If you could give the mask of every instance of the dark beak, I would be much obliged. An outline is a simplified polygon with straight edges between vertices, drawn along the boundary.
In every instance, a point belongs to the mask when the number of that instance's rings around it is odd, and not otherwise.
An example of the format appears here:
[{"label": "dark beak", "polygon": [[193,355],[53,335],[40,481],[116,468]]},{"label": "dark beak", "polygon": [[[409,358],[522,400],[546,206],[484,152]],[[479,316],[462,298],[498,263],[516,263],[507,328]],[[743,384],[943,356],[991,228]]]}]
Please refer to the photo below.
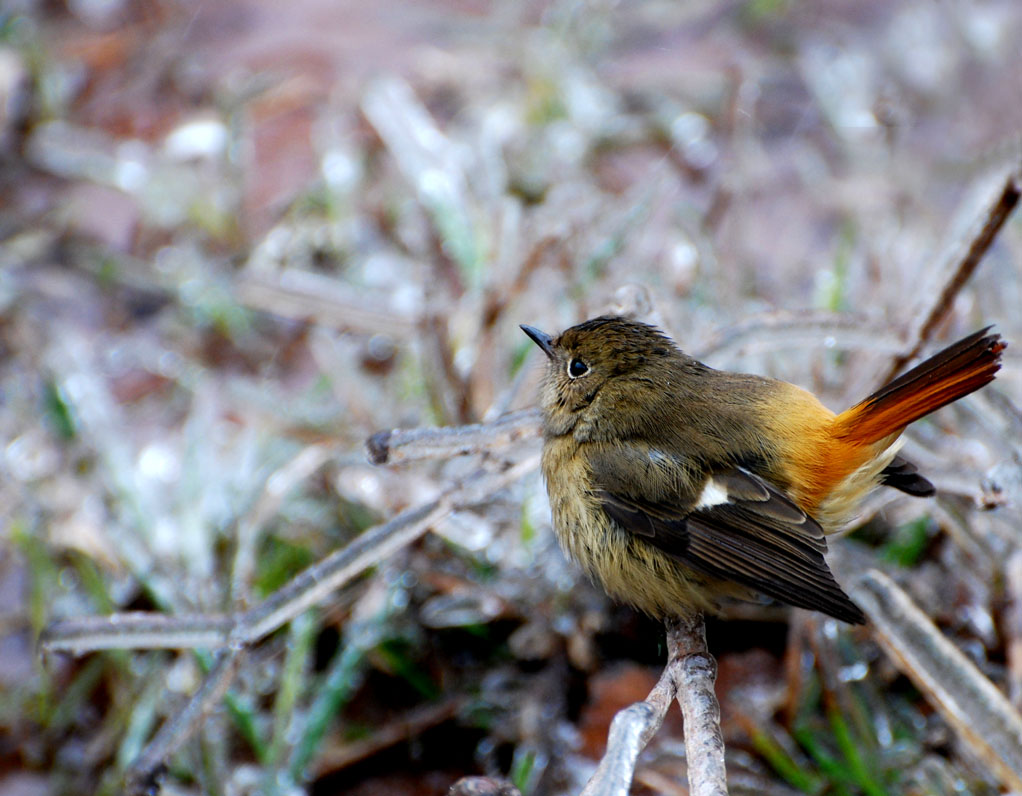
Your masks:
[{"label": "dark beak", "polygon": [[553,339],[551,336],[533,327],[525,325],[520,325],[521,329],[541,348],[548,358],[554,359]]}]

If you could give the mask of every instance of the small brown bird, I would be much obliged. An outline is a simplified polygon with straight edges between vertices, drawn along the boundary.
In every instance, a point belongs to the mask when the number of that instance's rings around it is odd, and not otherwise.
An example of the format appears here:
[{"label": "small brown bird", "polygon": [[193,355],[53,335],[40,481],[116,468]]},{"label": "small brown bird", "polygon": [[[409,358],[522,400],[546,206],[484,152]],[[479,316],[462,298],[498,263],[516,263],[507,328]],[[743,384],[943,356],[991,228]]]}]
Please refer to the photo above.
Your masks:
[{"label": "small brown bird", "polygon": [[794,606],[817,610],[851,623],[864,623],[864,614],[839,587],[825,561],[826,534],[843,526],[869,491],[884,484],[916,496],[932,495],[935,487],[898,453],[900,434],[909,423],[984,386],[994,378],[1005,343],[986,328],[946,348],[837,416],[812,394],[792,384],[754,375],[715,370],[685,354],[656,327],[618,317],[599,317],[570,328],[555,338],[527,325],[521,327],[549,358],[540,400],[545,422],[542,467],[551,503],[554,529],[565,551],[612,596],[656,617],[717,610],[723,598],[754,599],[758,593]]}]

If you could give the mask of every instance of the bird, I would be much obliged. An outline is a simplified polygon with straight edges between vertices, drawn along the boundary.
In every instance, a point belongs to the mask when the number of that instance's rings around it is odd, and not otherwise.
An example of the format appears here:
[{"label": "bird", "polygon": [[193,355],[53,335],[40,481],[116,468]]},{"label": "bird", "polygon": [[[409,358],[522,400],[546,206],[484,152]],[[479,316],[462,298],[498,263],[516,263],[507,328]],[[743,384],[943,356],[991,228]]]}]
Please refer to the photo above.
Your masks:
[{"label": "bird", "polygon": [[816,611],[852,624],[865,623],[865,615],[838,584],[825,559],[828,535],[846,526],[867,494],[883,485],[917,497],[935,494],[934,486],[900,453],[902,431],[912,422],[988,384],[995,377],[1006,342],[987,327],[952,344],[837,415],[810,392],[786,381],[714,369],[684,353],[663,331],[651,325],[619,316],[600,316],[552,336],[526,324],[520,327],[548,357],[540,390],[543,436],[541,467],[550,501],[553,529],[564,551],[612,597],[658,619],[719,612],[728,601],[769,599]]}]

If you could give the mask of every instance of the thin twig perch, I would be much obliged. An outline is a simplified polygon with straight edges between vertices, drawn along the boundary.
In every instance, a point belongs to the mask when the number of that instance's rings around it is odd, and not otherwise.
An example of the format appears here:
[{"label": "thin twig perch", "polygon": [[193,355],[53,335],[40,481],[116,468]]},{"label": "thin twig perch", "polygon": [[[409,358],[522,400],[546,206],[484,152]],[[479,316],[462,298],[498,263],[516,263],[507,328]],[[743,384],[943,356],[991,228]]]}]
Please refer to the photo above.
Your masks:
[{"label": "thin twig perch", "polygon": [[659,680],[647,698],[620,711],[611,722],[606,754],[580,796],[625,796],[629,793],[639,754],[661,727],[671,703],[677,699],[684,717],[685,741],[690,793],[694,796],[720,796],[727,793],[723,738],[719,724],[720,709],[714,690],[717,667],[706,646],[704,621],[701,615],[689,623],[678,619],[666,620],[668,660]]},{"label": "thin twig perch", "polygon": [[707,649],[703,619],[700,615],[693,623],[688,623],[675,619],[666,621],[669,658],[681,660],[677,698],[683,714],[690,793],[694,796],[719,796],[727,793],[723,738],[720,726],[720,708],[714,689],[718,665]]}]

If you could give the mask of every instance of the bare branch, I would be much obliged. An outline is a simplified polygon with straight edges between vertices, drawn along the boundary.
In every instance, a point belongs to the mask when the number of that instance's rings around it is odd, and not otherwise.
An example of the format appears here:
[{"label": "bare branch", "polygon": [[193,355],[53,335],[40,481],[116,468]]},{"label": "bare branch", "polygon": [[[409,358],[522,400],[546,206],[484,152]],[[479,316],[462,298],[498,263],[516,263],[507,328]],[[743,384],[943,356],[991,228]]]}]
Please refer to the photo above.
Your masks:
[{"label": "bare branch", "polygon": [[399,429],[377,432],[366,441],[366,454],[371,463],[379,465],[426,459],[443,458],[476,453],[503,447],[524,439],[538,439],[540,435],[541,416],[538,409],[529,409],[504,415],[489,423],[452,427]]},{"label": "bare branch", "polygon": [[694,796],[726,796],[727,792],[723,737],[720,726],[720,708],[714,689],[717,670],[716,662],[707,650],[704,620],[700,616],[690,623],[675,618],[666,621],[669,657],[681,661],[677,698],[683,713],[690,793]]},{"label": "bare branch", "polygon": [[239,620],[236,615],[226,614],[169,615],[152,612],[127,612],[110,615],[77,617],[56,621],[46,627],[40,637],[40,647],[44,653],[63,652],[79,655],[98,650],[115,649],[219,649],[227,646],[232,630]]},{"label": "bare branch", "polygon": [[1022,717],[993,683],[980,672],[951,641],[944,637],[932,622],[897,584],[878,570],[871,569],[857,579],[849,593],[869,616],[876,638],[900,670],[907,675],[939,711],[955,732],[995,774],[1003,785],[1012,790],[1022,790]]},{"label": "bare branch", "polygon": [[69,620],[56,623],[45,630],[41,644],[45,651],[65,650],[75,653],[111,648],[165,648],[198,646],[221,650],[215,667],[185,706],[166,722],[128,773],[127,789],[130,794],[149,792],[165,760],[193,734],[212,705],[227,692],[243,649],[295,617],[362,572],[380,562],[425,532],[431,525],[461,505],[474,505],[538,466],[536,455],[495,474],[484,470],[435,501],[403,512],[389,522],[368,530],[344,548],[300,573],[268,599],[247,612],[228,616],[182,617],[137,613]]},{"label": "bare branch", "polygon": [[597,769],[582,792],[581,796],[628,796],[639,754],[661,726],[668,710],[677,692],[677,685],[682,661],[671,656],[656,685],[646,700],[635,703],[617,713],[611,723],[607,744],[607,749]]},{"label": "bare branch", "polygon": [[50,625],[43,633],[41,645],[45,652],[66,651],[78,654],[94,650],[116,648],[174,648],[197,647],[215,649],[254,642],[292,619],[367,569],[377,564],[418,537],[445,515],[461,506],[475,504],[538,467],[538,456],[532,456],[498,473],[483,471],[434,501],[401,513],[388,522],[367,530],[348,545],[301,572],[266,600],[245,612],[231,615],[169,616],[153,613],[132,613],[64,620]]},{"label": "bare branch", "polygon": [[190,698],[184,708],[164,724],[143,751],[126,772],[125,792],[131,796],[156,792],[156,783],[164,768],[165,762],[198,728],[205,717],[226,693],[244,655],[241,647],[222,651],[217,656],[211,670],[197,692]]},{"label": "bare branch", "polygon": [[1016,206],[1022,193],[1022,181],[1018,171],[1013,171],[1008,177],[998,198],[993,202],[975,233],[971,237],[961,256],[951,260],[943,287],[928,310],[924,309],[911,332],[914,342],[908,350],[894,359],[890,369],[881,383],[889,381],[901,372],[905,365],[918,356],[937,328],[950,311],[953,301],[972,275],[1006,221]]},{"label": "bare branch", "polygon": [[716,664],[706,647],[704,621],[699,616],[690,623],[677,619],[665,620],[669,658],[659,681],[646,699],[620,711],[612,721],[605,755],[580,796],[625,796],[629,793],[639,754],[661,726],[672,701],[676,698],[683,712],[690,793],[696,796],[726,796],[727,792],[723,739],[719,724],[720,710],[714,691]]}]

